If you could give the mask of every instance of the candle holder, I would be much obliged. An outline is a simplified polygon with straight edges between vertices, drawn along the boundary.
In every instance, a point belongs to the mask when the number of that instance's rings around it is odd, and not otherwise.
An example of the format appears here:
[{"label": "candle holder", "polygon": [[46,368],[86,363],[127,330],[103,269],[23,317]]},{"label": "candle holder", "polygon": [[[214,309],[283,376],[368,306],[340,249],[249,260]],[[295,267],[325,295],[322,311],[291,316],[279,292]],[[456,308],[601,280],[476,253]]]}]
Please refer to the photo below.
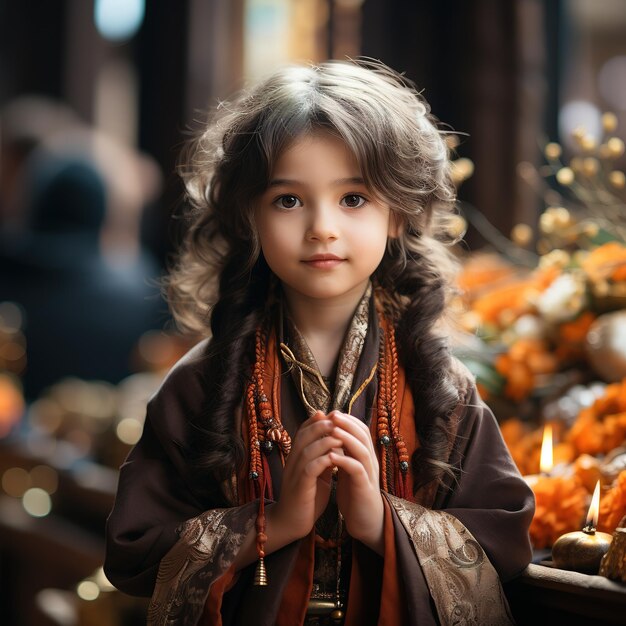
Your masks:
[{"label": "candle holder", "polygon": [[594,527],[586,527],[581,530],[564,534],[556,541],[552,548],[552,559],[555,566],[561,569],[572,570],[588,574],[598,574],[601,560],[608,550],[613,536],[603,532],[597,532]]},{"label": "candle holder", "polygon": [[599,506],[600,482],[598,480],[594,493],[585,525],[581,531],[570,532],[559,537],[552,547],[552,559],[556,568],[571,570],[587,574],[598,574],[601,560],[608,551],[613,537],[607,533],[596,531]]}]

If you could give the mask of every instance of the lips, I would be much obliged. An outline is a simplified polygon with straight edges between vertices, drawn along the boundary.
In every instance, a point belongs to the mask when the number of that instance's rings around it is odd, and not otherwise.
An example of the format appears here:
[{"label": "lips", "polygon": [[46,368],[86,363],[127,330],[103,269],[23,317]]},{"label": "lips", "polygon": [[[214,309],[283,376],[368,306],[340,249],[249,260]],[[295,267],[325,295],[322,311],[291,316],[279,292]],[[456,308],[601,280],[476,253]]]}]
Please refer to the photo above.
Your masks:
[{"label": "lips", "polygon": [[316,254],[302,261],[307,266],[320,269],[330,269],[340,264],[346,260],[333,254]]}]

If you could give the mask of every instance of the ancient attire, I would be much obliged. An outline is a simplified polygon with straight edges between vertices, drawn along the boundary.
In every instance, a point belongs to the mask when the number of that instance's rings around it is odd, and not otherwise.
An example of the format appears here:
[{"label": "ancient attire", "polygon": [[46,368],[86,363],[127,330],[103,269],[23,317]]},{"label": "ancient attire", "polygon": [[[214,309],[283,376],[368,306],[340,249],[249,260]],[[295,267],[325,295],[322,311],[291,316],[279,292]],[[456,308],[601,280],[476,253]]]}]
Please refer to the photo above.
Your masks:
[{"label": "ancient attire", "polygon": [[[269,586],[253,586],[254,564],[236,573],[232,563],[247,533],[253,528],[259,505],[244,487],[245,473],[226,484],[232,506],[223,509],[199,499],[189,479],[190,421],[201,414],[205,400],[203,366],[208,345],[206,341],[197,346],[171,371],[149,404],[143,436],[122,467],[115,506],[107,525],[106,573],[114,584],[127,593],[152,596],[149,621],[156,624],[294,625],[316,623],[311,616],[311,598],[324,598],[341,593],[347,625],[512,624],[500,581],[512,578],[529,563],[531,552],[527,531],[534,511],[533,496],[511,460],[494,417],[478,396],[472,379],[460,364],[451,364],[458,382],[460,402],[451,416],[448,461],[456,470],[456,478],[422,487],[413,493],[410,471],[406,490],[384,493],[384,556],[343,534],[333,497],[311,534],[265,557]],[[302,337],[288,318],[270,339],[268,349],[267,387],[278,389],[282,422],[291,435],[313,411],[337,408],[366,422],[376,439],[377,364],[380,338],[384,330],[368,293],[359,306],[346,337],[333,381],[322,378]],[[418,446],[414,423],[421,415],[400,368],[397,387],[399,428],[410,453]],[[273,498],[279,498],[282,466],[276,449],[265,457],[271,476]],[[241,420],[242,436],[247,439],[245,419]]]}]

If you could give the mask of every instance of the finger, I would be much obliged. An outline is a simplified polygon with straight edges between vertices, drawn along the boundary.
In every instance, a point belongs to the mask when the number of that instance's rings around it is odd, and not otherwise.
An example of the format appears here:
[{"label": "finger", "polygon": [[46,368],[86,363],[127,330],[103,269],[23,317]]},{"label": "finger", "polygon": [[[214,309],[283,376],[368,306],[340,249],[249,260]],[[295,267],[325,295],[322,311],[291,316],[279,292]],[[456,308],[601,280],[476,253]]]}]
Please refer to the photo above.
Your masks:
[{"label": "finger", "polygon": [[327,417],[321,410],[317,410],[315,414],[314,414],[306,420],[301,424],[300,428],[306,427]]},{"label": "finger", "polygon": [[293,440],[292,449],[290,456],[294,454],[298,455],[301,450],[315,440],[323,437],[329,434],[333,427],[332,421],[325,418],[321,418],[315,421],[307,420],[298,430]]},{"label": "finger", "polygon": [[378,480],[378,462],[374,451],[351,433],[336,426],[332,432],[332,437],[340,440],[346,453],[350,456],[358,461],[365,468],[371,481]]},{"label": "finger", "polygon": [[317,457],[306,464],[303,469],[304,474],[309,478],[313,478],[317,480],[328,468],[332,467],[333,463],[331,459],[330,453],[325,455]]},{"label": "finger", "polygon": [[369,427],[356,417],[336,411],[332,411],[328,416],[329,419],[338,426],[347,431],[357,438],[370,449],[372,453],[375,453],[374,445],[372,439]]},{"label": "finger", "polygon": [[322,483],[326,486],[330,487],[330,486],[332,482],[332,467],[328,466],[318,477],[317,480]]},{"label": "finger", "polygon": [[342,440],[333,436],[327,436],[314,441],[305,447],[302,451],[301,457],[305,463],[317,457],[325,455],[333,449],[337,449],[342,447]]},{"label": "finger", "polygon": [[329,455],[330,461],[341,470],[343,470],[355,487],[367,490],[372,486],[365,468],[358,460],[348,456],[330,452]]},{"label": "finger", "polygon": [[312,461],[329,453],[331,449],[336,449],[342,445],[341,440],[333,437],[323,437],[314,441],[299,452],[296,457],[292,458],[293,451],[288,458],[292,460],[288,468],[286,468],[284,480],[294,485],[301,484],[311,476],[305,472],[305,467]]},{"label": "finger", "polygon": [[364,463],[369,456],[372,456],[368,446],[352,433],[336,425],[331,431],[330,436],[340,440],[341,444],[349,455],[359,459]]}]

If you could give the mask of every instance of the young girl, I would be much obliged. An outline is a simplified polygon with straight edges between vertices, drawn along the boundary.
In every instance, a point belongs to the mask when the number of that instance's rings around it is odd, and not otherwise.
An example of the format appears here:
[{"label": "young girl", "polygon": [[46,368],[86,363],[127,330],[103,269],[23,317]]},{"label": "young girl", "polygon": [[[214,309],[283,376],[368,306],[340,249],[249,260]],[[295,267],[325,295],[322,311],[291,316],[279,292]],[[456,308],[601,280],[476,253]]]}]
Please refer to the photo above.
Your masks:
[{"label": "young girl", "polygon": [[305,624],[508,624],[512,622],[500,582],[518,574],[531,560],[527,529],[533,514],[533,496],[510,459],[493,416],[479,398],[470,374],[452,357],[442,329],[450,287],[451,254],[444,244],[446,219],[455,209],[446,145],[425,103],[408,81],[378,62],[328,62],[320,66],[285,68],[227,105],[195,144],[183,176],[195,211],[184,249],[169,282],[172,308],[181,322],[208,335],[172,370],[149,405],[143,436],[122,467],[116,505],[108,521],[106,571],[112,582],[127,593],[152,596],[149,620],[156,624],[300,625]]}]

